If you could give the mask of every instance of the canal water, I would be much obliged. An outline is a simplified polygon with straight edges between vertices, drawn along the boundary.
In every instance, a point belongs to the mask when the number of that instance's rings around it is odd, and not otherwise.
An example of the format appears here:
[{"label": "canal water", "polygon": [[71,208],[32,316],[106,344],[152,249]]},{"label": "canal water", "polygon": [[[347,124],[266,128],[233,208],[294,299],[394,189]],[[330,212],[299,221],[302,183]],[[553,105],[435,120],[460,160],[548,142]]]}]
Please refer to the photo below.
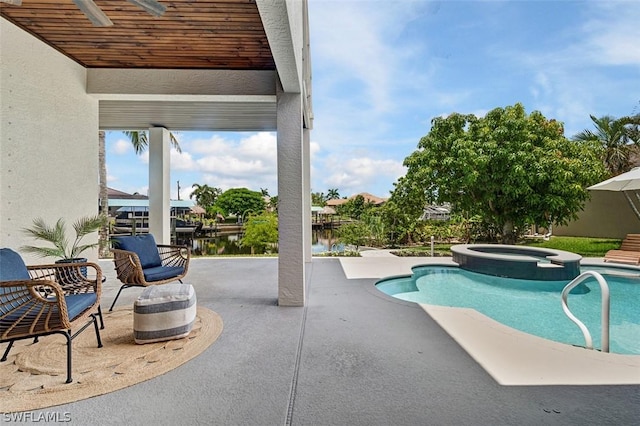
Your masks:
[{"label": "canal water", "polygon": [[[251,255],[251,247],[245,247],[241,246],[241,233],[233,233],[231,234],[224,234],[208,237],[200,237],[193,239],[192,250],[195,255],[240,255],[244,254]],[[312,253],[319,253],[330,250],[331,246],[337,242],[333,229],[314,229],[312,232]],[[264,253],[254,253],[254,254],[277,253],[277,246],[266,250]]]}]

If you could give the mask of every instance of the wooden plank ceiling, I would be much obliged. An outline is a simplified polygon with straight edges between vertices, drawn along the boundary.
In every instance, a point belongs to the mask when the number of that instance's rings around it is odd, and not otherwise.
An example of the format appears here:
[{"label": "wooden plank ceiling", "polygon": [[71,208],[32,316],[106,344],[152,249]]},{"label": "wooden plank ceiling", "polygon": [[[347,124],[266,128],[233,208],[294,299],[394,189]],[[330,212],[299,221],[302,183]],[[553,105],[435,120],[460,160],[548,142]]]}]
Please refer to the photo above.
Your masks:
[{"label": "wooden plank ceiling", "polygon": [[22,5],[18,6],[0,3],[0,15],[39,38],[87,68],[223,69],[242,70],[275,70],[275,64],[256,4],[253,0],[159,0],[167,9],[162,17],[154,17],[126,0],[94,0],[100,9],[110,18],[114,25],[109,27],[95,27],[71,0],[22,0]]}]

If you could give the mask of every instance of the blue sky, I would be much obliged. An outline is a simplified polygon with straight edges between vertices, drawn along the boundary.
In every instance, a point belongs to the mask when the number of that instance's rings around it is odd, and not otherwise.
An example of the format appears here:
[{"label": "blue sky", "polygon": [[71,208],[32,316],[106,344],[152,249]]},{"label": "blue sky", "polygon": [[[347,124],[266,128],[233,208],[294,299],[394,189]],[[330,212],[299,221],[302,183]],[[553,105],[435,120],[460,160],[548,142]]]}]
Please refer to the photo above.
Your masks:
[{"label": "blue sky", "polygon": [[[615,1],[599,0],[581,1],[546,0],[527,1],[419,1],[367,0],[309,0],[309,11],[313,81],[314,128],[311,134],[311,191],[325,192],[336,187],[342,197],[364,192],[387,198],[396,180],[405,173],[401,162],[416,149],[419,139],[429,132],[431,118],[455,112],[483,115],[489,110],[521,102],[528,112],[539,110],[547,117],[564,122],[567,137],[592,126],[589,116],[640,114],[640,0]],[[171,164],[172,198],[177,198],[177,181],[181,181],[181,199],[187,199],[194,183],[223,188],[246,187],[253,190],[268,189],[271,195],[277,195],[276,133],[223,133],[179,132],[182,154],[172,151]],[[122,132],[107,132],[107,161],[109,186],[127,192],[148,193],[148,155],[136,156]]]}]

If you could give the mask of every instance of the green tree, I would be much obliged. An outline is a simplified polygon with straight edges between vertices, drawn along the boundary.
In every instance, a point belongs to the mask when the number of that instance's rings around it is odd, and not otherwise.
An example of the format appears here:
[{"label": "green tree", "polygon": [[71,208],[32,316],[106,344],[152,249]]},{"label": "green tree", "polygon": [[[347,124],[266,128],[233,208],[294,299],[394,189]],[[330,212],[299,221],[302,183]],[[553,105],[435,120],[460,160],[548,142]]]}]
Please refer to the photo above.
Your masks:
[{"label": "green tree", "polygon": [[364,213],[369,209],[373,207],[373,204],[366,201],[362,195],[357,195],[341,205],[337,206],[337,212],[342,215],[347,216],[353,219],[359,220]]},{"label": "green tree", "polygon": [[226,214],[231,214],[242,217],[249,212],[255,214],[259,214],[263,212],[265,208],[265,203],[261,192],[253,191],[246,188],[232,188],[219,195],[214,206],[217,207]]},{"label": "green tree", "polygon": [[244,233],[241,241],[241,245],[251,247],[252,255],[256,252],[263,253],[267,247],[272,246],[278,242],[278,221],[276,216],[271,213],[264,213],[257,215],[250,215],[244,226]]},{"label": "green tree", "polygon": [[326,201],[327,199],[324,193],[320,192],[315,192],[311,194],[311,199],[312,205],[319,206],[324,206],[326,205]]},{"label": "green tree", "polygon": [[271,196],[270,199],[269,204],[272,209],[274,209],[277,213],[278,205],[278,197],[276,194],[275,196]]},{"label": "green tree", "polygon": [[337,234],[340,242],[347,244],[356,246],[356,251],[358,251],[360,246],[365,245],[370,236],[370,231],[366,224],[359,221],[341,225],[337,230]]},{"label": "green tree", "polygon": [[212,207],[215,203],[217,198],[222,192],[221,188],[211,187],[206,184],[202,185],[196,183],[192,185],[192,188],[195,188],[190,195],[190,199],[195,197],[196,203],[206,209]]},{"label": "green tree", "polygon": [[593,145],[566,139],[561,122],[547,119],[539,112],[535,111],[527,115],[521,103],[503,108],[496,108],[482,118],[454,113],[447,117],[433,118],[431,131],[420,140],[417,150],[405,159],[404,163],[408,170],[403,187],[411,188],[410,192],[415,193],[419,187],[425,193],[420,201],[423,205],[428,202],[444,203],[449,201],[456,211],[479,215],[484,221],[498,229],[503,243],[514,243],[520,230],[533,223],[546,224],[563,224],[576,217],[588,196],[586,187],[602,179],[604,170]]},{"label": "green tree", "polygon": [[337,188],[331,188],[330,190],[329,188],[326,198],[327,200],[338,199],[341,197]]},{"label": "green tree", "polygon": [[573,136],[572,140],[595,143],[600,146],[603,151],[602,160],[609,176],[615,176],[630,170],[633,166],[633,154],[637,155],[638,151],[637,147],[640,145],[640,135],[638,131],[640,124],[640,115],[622,117],[618,119],[608,115],[598,118],[592,115],[589,115],[595,127],[595,131],[587,129]]},{"label": "green tree", "polygon": [[394,185],[394,189],[389,200],[380,207],[382,217],[389,233],[389,242],[393,245],[404,243],[410,244],[414,242],[413,234],[415,230],[417,222],[422,214],[425,204],[425,191],[418,186],[417,182],[409,180],[405,177],[401,177]]},{"label": "green tree", "polygon": [[367,227],[369,234],[369,238],[368,245],[376,247],[380,247],[386,244],[387,240],[387,228],[386,223],[383,218],[380,209],[368,209],[361,217],[362,221]]}]

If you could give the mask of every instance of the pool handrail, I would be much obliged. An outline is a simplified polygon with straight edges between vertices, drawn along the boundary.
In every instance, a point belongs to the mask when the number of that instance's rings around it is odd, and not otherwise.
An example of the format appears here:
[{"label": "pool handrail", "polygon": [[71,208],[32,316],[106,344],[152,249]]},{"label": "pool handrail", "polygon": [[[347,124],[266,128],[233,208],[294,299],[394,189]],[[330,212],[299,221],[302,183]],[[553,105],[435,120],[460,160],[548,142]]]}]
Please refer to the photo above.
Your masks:
[{"label": "pool handrail", "polygon": [[602,275],[595,271],[585,271],[578,276],[565,286],[561,294],[563,311],[581,330],[585,339],[585,347],[588,349],[593,349],[593,341],[590,333],[585,324],[575,317],[568,307],[567,299],[570,291],[575,287],[587,279],[591,276],[595,278],[600,286],[601,290],[601,338],[602,352],[609,352],[609,329],[610,307],[610,294],[608,284]]}]

